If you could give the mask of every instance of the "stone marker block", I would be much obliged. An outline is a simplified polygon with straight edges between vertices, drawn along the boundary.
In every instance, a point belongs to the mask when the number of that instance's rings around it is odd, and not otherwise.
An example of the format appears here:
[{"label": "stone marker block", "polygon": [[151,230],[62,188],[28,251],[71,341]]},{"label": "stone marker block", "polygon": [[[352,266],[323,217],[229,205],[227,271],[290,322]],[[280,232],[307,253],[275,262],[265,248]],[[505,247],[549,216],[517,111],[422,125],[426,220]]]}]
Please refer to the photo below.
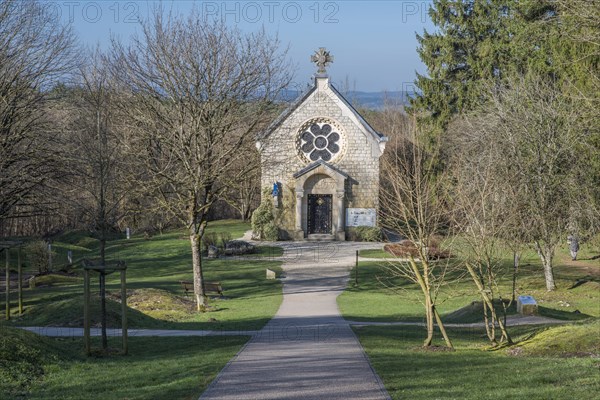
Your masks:
[{"label": "stone marker block", "polygon": [[531,296],[519,296],[517,302],[517,312],[523,315],[536,315],[538,310],[538,306],[536,300]]},{"label": "stone marker block", "polygon": [[271,269],[266,269],[266,279],[267,279],[271,280],[276,279],[276,275],[275,271],[269,270]]}]

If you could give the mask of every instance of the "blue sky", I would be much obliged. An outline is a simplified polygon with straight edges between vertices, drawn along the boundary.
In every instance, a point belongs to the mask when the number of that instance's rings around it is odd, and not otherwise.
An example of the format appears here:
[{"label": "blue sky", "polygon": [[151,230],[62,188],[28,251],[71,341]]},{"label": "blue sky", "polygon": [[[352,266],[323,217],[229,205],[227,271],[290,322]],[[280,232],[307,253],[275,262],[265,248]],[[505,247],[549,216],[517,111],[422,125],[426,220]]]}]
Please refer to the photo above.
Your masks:
[{"label": "blue sky", "polygon": [[[224,18],[230,25],[237,25],[244,31],[258,30],[263,26],[269,33],[278,34],[282,43],[290,46],[289,55],[296,67],[296,81],[303,86],[317,69],[310,63],[310,55],[320,47],[326,47],[334,57],[334,62],[328,70],[331,78],[338,88],[344,86],[347,80],[350,90],[371,91],[383,91],[412,90],[416,71],[423,73],[426,69],[417,56],[415,32],[421,33],[423,29],[434,30],[427,14],[430,1],[202,1],[180,0],[172,1],[162,0],[163,7],[185,14],[196,6],[203,16]],[[44,5],[63,21],[72,23],[83,44],[92,46],[99,42],[102,48],[108,46],[110,35],[116,35],[125,40],[138,29],[137,18],[146,19],[158,2],[150,0],[128,1],[46,0]]]}]

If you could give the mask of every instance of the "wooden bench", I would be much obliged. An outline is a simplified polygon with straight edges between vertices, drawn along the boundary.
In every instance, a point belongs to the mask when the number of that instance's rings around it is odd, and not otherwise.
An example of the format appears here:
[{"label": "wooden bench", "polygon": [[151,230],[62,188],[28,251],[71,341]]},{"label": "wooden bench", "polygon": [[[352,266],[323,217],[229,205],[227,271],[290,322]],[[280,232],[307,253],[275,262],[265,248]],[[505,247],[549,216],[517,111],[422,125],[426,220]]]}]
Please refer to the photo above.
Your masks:
[{"label": "wooden bench", "polygon": [[[204,284],[205,288],[205,292],[208,296],[208,294],[218,294],[219,296],[223,296],[223,290],[220,282],[205,282]],[[191,281],[179,281],[186,295],[190,292],[194,292],[194,283]]]}]

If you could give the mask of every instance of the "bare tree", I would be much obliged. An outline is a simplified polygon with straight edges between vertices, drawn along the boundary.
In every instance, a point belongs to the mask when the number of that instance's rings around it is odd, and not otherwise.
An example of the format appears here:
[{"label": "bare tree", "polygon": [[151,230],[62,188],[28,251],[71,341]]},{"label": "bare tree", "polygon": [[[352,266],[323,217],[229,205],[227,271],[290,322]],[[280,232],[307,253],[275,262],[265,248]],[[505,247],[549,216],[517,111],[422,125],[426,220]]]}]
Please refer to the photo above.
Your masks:
[{"label": "bare tree", "polygon": [[[120,126],[116,120],[115,95],[111,88],[108,71],[102,59],[102,53],[97,49],[90,52],[85,63],[80,68],[77,85],[65,93],[55,116],[56,120],[54,126],[58,128],[57,136],[61,142],[60,149],[55,154],[64,170],[62,179],[56,187],[57,196],[80,215],[81,221],[99,242],[99,264],[106,267],[106,243],[117,227],[125,212],[123,204],[128,188],[125,182],[127,155],[122,151]],[[106,294],[105,289],[106,273],[101,270],[99,275],[103,348],[107,350],[106,317]]]},{"label": "bare tree", "polygon": [[448,347],[452,348],[452,344],[447,334],[436,307],[436,303],[439,290],[445,282],[446,274],[449,265],[447,261],[435,260],[430,253],[435,237],[444,232],[448,219],[448,212],[443,196],[447,182],[444,174],[436,170],[437,156],[436,152],[427,151],[422,141],[423,136],[412,123],[406,136],[397,138],[391,149],[382,158],[382,171],[385,171],[386,178],[381,190],[382,211],[380,212],[382,225],[386,228],[399,233],[410,241],[415,253],[407,252],[407,261],[392,261],[387,267],[390,275],[404,279],[414,283],[420,288],[426,317],[427,336],[423,346],[431,346],[436,322]]},{"label": "bare tree", "polygon": [[224,187],[221,196],[225,201],[239,213],[243,221],[247,221],[251,216],[252,212],[260,201],[260,195],[261,191],[260,184],[260,158],[252,143],[246,143],[244,148],[239,150],[245,154],[247,158],[236,160],[236,164],[232,166],[230,177],[225,177],[222,183]]},{"label": "bare tree", "polygon": [[66,189],[67,195],[82,212],[94,235],[100,242],[100,261],[105,264],[106,243],[110,234],[117,227],[125,212],[123,202],[128,190],[125,180],[128,159],[131,155],[126,154],[121,146],[121,123],[117,120],[115,94],[112,90],[107,69],[103,62],[101,52],[97,49],[87,57],[88,61],[80,70],[80,86],[75,90],[72,119],[68,123],[68,140],[72,143],[64,145],[67,152],[64,156],[67,168],[71,171],[69,185]]},{"label": "bare tree", "polygon": [[586,229],[590,235],[598,230],[598,210],[594,207],[593,190],[585,171],[587,158],[578,156],[580,152],[594,152],[590,140],[592,132],[586,124],[590,121],[581,117],[582,108],[576,106],[570,98],[562,93],[557,82],[547,79],[531,77],[513,81],[508,88],[490,89],[490,103],[474,117],[468,117],[469,125],[462,128],[480,137],[487,146],[494,146],[495,156],[490,162],[495,164],[494,184],[499,186],[496,193],[504,193],[506,214],[515,217],[515,228],[519,235],[536,250],[542,260],[547,290],[555,289],[553,262],[556,247],[565,239],[570,229]]},{"label": "bare tree", "polygon": [[[119,137],[113,104],[114,95],[111,91],[106,68],[102,61],[100,50],[90,51],[80,67],[73,86],[61,88],[53,93],[54,100],[48,110],[48,116],[50,123],[49,132],[54,138],[55,148],[52,156],[57,161],[56,169],[60,171],[59,178],[48,182],[54,202],[58,204],[55,211],[64,214],[65,220],[77,220],[77,227],[91,232],[91,236],[99,240],[99,261],[95,264],[106,265],[106,243],[122,216],[124,211],[122,204],[126,189],[123,177],[125,160],[119,145]],[[101,308],[102,348],[107,349],[106,316],[105,273],[101,271],[99,278]]]},{"label": "bare tree", "polygon": [[44,106],[48,99],[48,90],[74,66],[73,44],[74,40],[69,28],[62,26],[37,3],[33,1],[22,1],[0,0],[0,219],[28,215],[35,206],[35,202],[30,201],[31,197],[54,172],[54,165],[49,144],[53,138],[46,136]]},{"label": "bare tree", "polygon": [[192,251],[194,286],[198,310],[207,304],[204,287],[200,243],[207,225],[206,217],[212,205],[233,180],[246,179],[245,174],[233,174],[230,169],[249,156],[242,150],[260,128],[266,114],[274,107],[273,100],[291,79],[285,51],[281,51],[278,39],[269,37],[264,31],[251,34],[244,34],[225,25],[223,21],[205,21],[196,9],[186,18],[167,16],[160,9],[155,12],[151,21],[143,24],[141,36],[133,38],[128,48],[114,40],[111,59],[114,73],[130,96],[123,107],[134,133],[129,142],[146,170],[142,184],[148,189],[156,192],[159,206],[167,209],[187,227]]},{"label": "bare tree", "polygon": [[[453,184],[447,197],[451,204],[455,234],[460,235],[461,243],[460,249],[456,249],[461,257],[461,261],[475,284],[482,300],[484,322],[488,338],[493,345],[498,345],[496,330],[497,324],[501,332],[500,342],[512,342],[506,328],[506,311],[510,304],[505,303],[499,283],[508,274],[502,263],[502,256],[506,248],[507,239],[514,232],[510,208],[510,191],[504,191],[502,176],[498,170],[503,164],[497,160],[499,153],[496,142],[489,142],[487,137],[472,129],[466,121],[459,120],[451,124],[448,143],[452,150],[449,166],[453,179]],[[498,316],[495,305],[499,302],[503,311],[503,319]]]}]

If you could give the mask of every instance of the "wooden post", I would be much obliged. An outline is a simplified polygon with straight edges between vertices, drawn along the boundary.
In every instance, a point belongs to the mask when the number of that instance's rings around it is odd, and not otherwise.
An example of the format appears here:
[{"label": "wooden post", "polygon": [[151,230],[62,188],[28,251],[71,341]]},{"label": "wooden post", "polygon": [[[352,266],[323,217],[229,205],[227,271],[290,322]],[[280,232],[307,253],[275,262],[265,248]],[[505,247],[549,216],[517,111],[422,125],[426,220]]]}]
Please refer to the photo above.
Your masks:
[{"label": "wooden post", "polygon": [[513,266],[512,295],[511,302],[516,302],[516,290],[517,276],[519,265],[519,255],[515,250],[513,253]]},{"label": "wooden post", "polygon": [[124,354],[128,354],[128,346],[127,342],[128,338],[127,313],[127,309],[126,286],[126,270],[124,269],[120,271],[121,277],[121,286],[122,320],[122,345]]},{"label": "wooden post", "polygon": [[360,251],[356,250],[355,268],[355,286],[358,286],[358,264],[359,252]]},{"label": "wooden post", "polygon": [[18,276],[18,303],[19,315],[23,315],[23,298],[22,294],[23,290],[22,285],[22,274],[21,253],[21,247],[18,247],[17,260],[18,266],[17,264]]},{"label": "wooden post", "polygon": [[84,339],[86,355],[91,356],[90,335],[90,315],[89,311],[90,301],[90,277],[88,269],[84,268],[84,330]]},{"label": "wooden post", "polygon": [[103,351],[107,354],[108,348],[107,321],[106,305],[106,270],[105,265],[102,265],[102,269],[99,272],[100,289],[101,323],[101,339]]},{"label": "wooden post", "polygon": [[6,270],[5,274],[6,278],[5,287],[6,307],[5,318],[6,320],[10,320],[10,279],[9,256],[9,248],[7,247],[4,249],[5,253],[5,257],[6,261],[5,264]]},{"label": "wooden post", "polygon": [[51,272],[52,272],[53,267],[52,252],[52,245],[50,241],[49,241],[47,246],[48,252],[48,271]]}]

